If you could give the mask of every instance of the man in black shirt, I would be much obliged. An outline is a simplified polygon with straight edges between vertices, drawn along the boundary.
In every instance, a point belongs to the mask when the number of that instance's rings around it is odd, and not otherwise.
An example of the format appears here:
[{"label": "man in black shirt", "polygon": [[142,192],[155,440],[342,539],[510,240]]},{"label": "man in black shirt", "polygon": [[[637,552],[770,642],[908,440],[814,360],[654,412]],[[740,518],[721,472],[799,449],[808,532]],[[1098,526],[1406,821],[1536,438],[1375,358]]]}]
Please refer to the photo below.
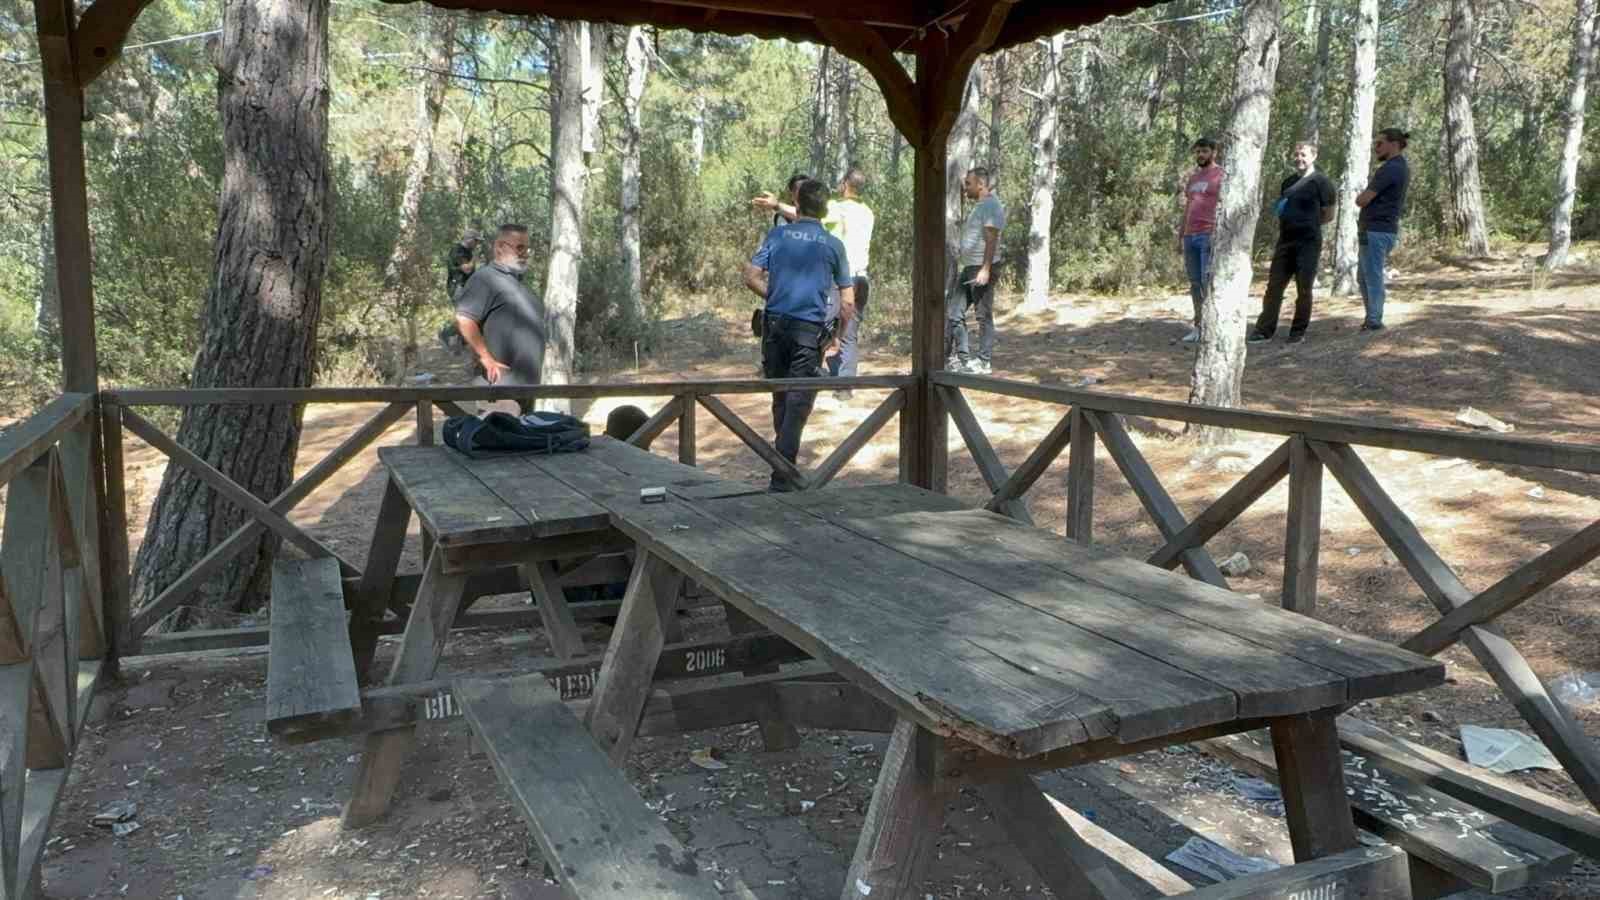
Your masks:
[{"label": "man in black shirt", "polygon": [[1374,332],[1384,328],[1383,315],[1386,296],[1385,273],[1387,258],[1398,242],[1399,226],[1409,181],[1408,164],[1403,154],[1408,142],[1408,133],[1395,127],[1381,130],[1374,142],[1374,154],[1381,164],[1374,173],[1366,189],[1357,196],[1355,201],[1360,210],[1358,221],[1358,282],[1365,304],[1365,319],[1360,329],[1364,332]]},{"label": "man in black shirt", "polygon": [[[465,232],[461,240],[452,247],[447,257],[446,266],[446,302],[453,304],[456,294],[464,286],[476,267],[475,253],[481,237],[479,232],[474,229]],[[460,342],[460,333],[454,321],[450,321],[440,329],[438,337],[447,349]]]},{"label": "man in black shirt", "polygon": [[[493,262],[476,270],[455,297],[456,324],[476,360],[474,384],[540,385],[546,338],[546,310],[542,298],[534,295],[521,281],[528,267],[529,233],[525,225],[508,224],[500,226],[493,247]],[[526,401],[518,401],[526,413]]]},{"label": "man in black shirt", "polygon": [[1331,181],[1314,167],[1316,147],[1303,141],[1294,146],[1292,161],[1296,172],[1284,178],[1274,210],[1280,221],[1280,235],[1274,251],[1261,313],[1248,341],[1254,343],[1270,341],[1277,329],[1284,291],[1290,278],[1294,279],[1297,291],[1294,314],[1287,343],[1301,343],[1310,322],[1314,282],[1320,259],[1322,225],[1332,218],[1336,193]]}]

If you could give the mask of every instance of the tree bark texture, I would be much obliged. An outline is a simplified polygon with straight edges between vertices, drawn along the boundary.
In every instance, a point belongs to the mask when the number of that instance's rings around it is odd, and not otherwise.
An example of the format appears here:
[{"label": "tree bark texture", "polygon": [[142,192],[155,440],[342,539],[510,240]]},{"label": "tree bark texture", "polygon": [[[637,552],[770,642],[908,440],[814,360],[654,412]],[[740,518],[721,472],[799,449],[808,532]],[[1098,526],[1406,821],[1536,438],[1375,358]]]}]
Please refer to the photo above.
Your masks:
[{"label": "tree bark texture", "polygon": [[[582,128],[585,54],[582,47],[590,39],[589,23],[562,21],[555,24],[559,38],[559,63],[554,77],[559,87],[552,101],[552,192],[549,255],[545,291],[547,342],[541,381],[548,384],[571,384],[574,372],[576,306],[582,254],[582,230],[587,182],[587,170],[582,153]],[[565,412],[566,402],[553,400],[541,404]]]},{"label": "tree bark texture", "polygon": [[1007,81],[1007,51],[1001,51],[992,55],[989,61],[989,93],[990,105],[985,162],[992,175],[991,188],[998,190],[999,180],[1004,160],[1002,139],[1003,135],[1004,100],[1008,92]]},{"label": "tree bark texture", "polygon": [[1472,100],[1476,72],[1475,51],[1478,29],[1474,0],[1451,0],[1449,15],[1444,75],[1447,152],[1451,189],[1452,222],[1455,231],[1464,238],[1466,255],[1473,257],[1487,256],[1490,250],[1479,173],[1478,150]]},{"label": "tree bark texture", "polygon": [[422,58],[430,71],[417,86],[417,109],[412,138],[412,151],[407,167],[405,184],[397,214],[394,245],[384,270],[384,288],[392,308],[403,325],[405,335],[402,367],[409,370],[417,353],[417,321],[419,310],[437,293],[425,240],[419,242],[418,221],[422,198],[433,161],[434,136],[440,116],[452,64],[455,35],[455,17],[448,12],[424,5],[418,36]]},{"label": "tree bark texture", "polygon": [[642,321],[643,301],[641,250],[641,174],[642,139],[642,103],[649,71],[647,39],[643,27],[635,26],[627,30],[625,42],[626,82],[623,99],[623,121],[621,175],[621,251],[629,286],[624,296],[624,317],[631,322]]},{"label": "tree bark texture", "polygon": [[837,61],[837,87],[835,92],[836,124],[835,153],[831,175],[827,182],[831,186],[839,184],[851,165],[856,162],[857,127],[853,113],[854,97],[854,73],[851,60],[841,53],[835,54]]},{"label": "tree bark texture", "polygon": [[1577,0],[1569,67],[1569,82],[1567,106],[1565,113],[1565,135],[1557,176],[1555,203],[1551,213],[1549,250],[1543,261],[1544,269],[1553,270],[1567,264],[1572,240],[1572,217],[1577,191],[1577,172],[1582,146],[1589,77],[1594,61],[1596,37],[1600,37],[1600,30],[1597,26],[1597,0]]},{"label": "tree bark texture", "polygon": [[[224,141],[224,161],[212,283],[206,299],[191,387],[306,387],[313,381],[317,329],[329,238],[329,170],[327,148],[329,92],[328,0],[239,0],[224,5],[219,66],[219,101]],[[264,501],[275,496],[290,484],[301,428],[301,406],[187,406],[176,440]],[[169,465],[151,512],[147,534],[135,561],[135,606],[150,599],[249,518],[177,465]],[[254,610],[263,603],[275,539],[263,537],[203,587],[197,606],[230,611]]]},{"label": "tree bark texture", "polygon": [[825,178],[827,169],[830,163],[829,144],[832,134],[832,122],[834,113],[832,67],[833,52],[831,47],[823,47],[818,60],[812,107],[812,126],[810,156],[810,173],[813,178]]},{"label": "tree bark texture", "polygon": [[1024,307],[1039,309],[1048,304],[1051,285],[1051,256],[1050,241],[1054,196],[1058,172],[1058,141],[1061,83],[1059,68],[1065,48],[1065,34],[1060,32],[1049,39],[1041,53],[1042,72],[1032,133],[1033,156],[1030,187],[1028,260]]},{"label": "tree bark texture", "polygon": [[[1324,100],[1330,64],[1332,23],[1332,0],[1325,0],[1319,4],[1314,4],[1316,13],[1315,28],[1316,40],[1311,79],[1308,88],[1307,105],[1301,139],[1315,145],[1320,145]],[[1308,10],[1308,24],[1311,16]]]},{"label": "tree bark texture", "polygon": [[[53,359],[58,355],[60,342],[60,298],[56,273],[56,262],[51,210],[47,207],[41,210],[38,221],[39,259],[40,280],[34,319],[34,332],[47,359]],[[48,196],[49,186],[49,173],[47,165],[39,165],[42,195]]]},{"label": "tree bark texture", "polygon": [[961,228],[964,222],[962,182],[967,171],[976,165],[980,126],[980,67],[974,65],[966,80],[959,111],[946,145],[946,168],[945,229],[946,238],[945,279],[947,291],[951,288],[958,271],[959,242]]},{"label": "tree bark texture", "polygon": [[1357,290],[1357,224],[1359,211],[1354,202],[1357,194],[1364,190],[1369,178],[1374,107],[1376,98],[1376,44],[1378,28],[1378,0],[1358,0],[1352,40],[1351,105],[1346,124],[1345,143],[1345,168],[1339,191],[1335,251],[1333,293],[1352,296]]},{"label": "tree bark texture", "polygon": [[[1201,318],[1201,338],[1191,383],[1190,403],[1230,407],[1239,405],[1246,354],[1246,320],[1251,274],[1251,251],[1260,208],[1262,159],[1269,129],[1280,48],[1282,0],[1250,0],[1244,8],[1239,39],[1232,108],[1222,156],[1228,161],[1228,173],[1220,191],[1217,223],[1213,239],[1212,278]],[[1232,439],[1228,429],[1198,427],[1190,429],[1200,444],[1216,444]]]}]

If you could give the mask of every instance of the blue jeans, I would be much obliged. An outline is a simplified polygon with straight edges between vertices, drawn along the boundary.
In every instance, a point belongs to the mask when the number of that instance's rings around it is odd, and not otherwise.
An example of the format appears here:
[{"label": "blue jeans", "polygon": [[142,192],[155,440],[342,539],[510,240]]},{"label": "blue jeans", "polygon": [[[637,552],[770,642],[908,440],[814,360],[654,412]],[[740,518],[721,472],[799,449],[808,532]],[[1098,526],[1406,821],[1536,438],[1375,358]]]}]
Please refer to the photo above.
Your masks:
[{"label": "blue jeans", "polygon": [[1190,290],[1194,313],[1193,320],[1195,327],[1199,326],[1202,308],[1206,295],[1206,288],[1211,269],[1211,233],[1187,235],[1182,238],[1183,252],[1186,270],[1190,285]]},{"label": "blue jeans", "polygon": [[1387,259],[1398,242],[1398,234],[1383,232],[1364,232],[1358,235],[1358,283],[1365,307],[1365,325],[1382,325],[1386,294],[1385,273]]}]

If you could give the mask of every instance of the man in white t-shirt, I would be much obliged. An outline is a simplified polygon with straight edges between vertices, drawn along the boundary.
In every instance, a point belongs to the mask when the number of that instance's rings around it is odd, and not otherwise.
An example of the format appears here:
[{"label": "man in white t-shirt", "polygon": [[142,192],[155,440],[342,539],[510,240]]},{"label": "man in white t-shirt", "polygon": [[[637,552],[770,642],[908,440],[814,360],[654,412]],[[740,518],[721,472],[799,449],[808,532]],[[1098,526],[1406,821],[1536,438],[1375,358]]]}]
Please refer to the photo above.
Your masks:
[{"label": "man in white t-shirt", "polygon": [[[990,174],[986,168],[976,167],[967,172],[963,181],[963,191],[967,199],[976,201],[961,229],[958,259],[960,270],[956,285],[947,299],[946,349],[948,370],[978,374],[990,374],[995,332],[993,313],[993,301],[996,271],[1000,261],[999,238],[1005,224],[1005,213],[999,198],[990,191]],[[980,333],[976,358],[970,354],[965,318],[967,309],[974,309]]]},{"label": "man in white t-shirt", "polygon": [[859,324],[866,309],[870,287],[868,276],[868,262],[872,235],[875,224],[875,214],[859,197],[866,187],[866,176],[860,168],[851,167],[839,185],[840,198],[830,201],[828,212],[822,220],[823,226],[844,243],[851,266],[854,285],[854,315],[844,325],[838,337],[839,352],[829,359],[830,374],[852,378],[857,374],[859,353],[858,338]]}]

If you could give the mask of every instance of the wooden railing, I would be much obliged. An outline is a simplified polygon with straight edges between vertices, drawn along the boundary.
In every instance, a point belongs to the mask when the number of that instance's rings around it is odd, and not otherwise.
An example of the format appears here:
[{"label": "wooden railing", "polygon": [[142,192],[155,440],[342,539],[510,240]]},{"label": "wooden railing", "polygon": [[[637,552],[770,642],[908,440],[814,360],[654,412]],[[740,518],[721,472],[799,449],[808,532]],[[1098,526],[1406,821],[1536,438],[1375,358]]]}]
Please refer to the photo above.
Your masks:
[{"label": "wooden railing", "polygon": [[[211,577],[268,531],[310,556],[339,558],[345,578],[360,577],[360,569],[288,519],[290,512],[400,420],[415,415],[417,442],[433,443],[435,410],[446,415],[464,414],[460,404],[482,400],[559,398],[586,399],[622,396],[667,397],[666,401],[628,440],[646,446],[676,424],[679,460],[693,466],[697,459],[697,410],[704,408],[773,469],[807,490],[826,486],[877,433],[904,408],[910,375],[854,378],[807,379],[801,382],[751,380],[491,387],[142,390],[102,392],[101,423],[105,441],[109,553],[113,558],[112,591],[126,610],[130,595],[122,441],[124,430],[135,435],[243,510],[251,518],[148,601],[130,612],[121,634],[126,653],[172,652],[265,644],[266,628],[219,629],[165,636],[148,634],[152,627],[185,603]],[[382,403],[386,405],[276,497],[262,501],[169,436],[136,409],[151,406],[312,404]],[[814,390],[844,388],[889,391],[884,400],[811,472],[800,471],[724,402],[718,395],[770,393],[792,383]],[[493,613],[465,613],[458,625],[519,624],[530,612],[515,610]],[[479,579],[474,585],[479,594],[518,590],[513,572]],[[415,592],[417,576],[397,578],[395,597],[402,603]]]},{"label": "wooden railing", "polygon": [[[1439,619],[1402,643],[1407,648],[1431,656],[1459,641],[1468,647],[1508,700],[1556,756],[1590,803],[1600,810],[1600,752],[1493,621],[1600,555],[1600,521],[1587,526],[1475,595],[1428,542],[1363,461],[1356,447],[1389,448],[1493,463],[1600,474],[1600,448],[1577,445],[1209,407],[976,376],[936,373],[931,377],[991,492],[987,508],[1031,523],[1024,495],[1064,449],[1068,452],[1066,536],[1085,542],[1092,540],[1096,445],[1103,445],[1165,542],[1150,554],[1148,562],[1171,569],[1181,565],[1193,577],[1227,588],[1227,581],[1204,545],[1285,477],[1289,482],[1281,605],[1306,614],[1314,613],[1317,594],[1323,472],[1329,471],[1440,614]],[[1129,435],[1122,419],[1125,414],[1285,436],[1283,443],[1191,521],[1183,515]],[[1066,406],[1059,422],[1013,473],[1005,470],[967,401],[964,390]]]},{"label": "wooden railing", "polygon": [[111,635],[102,594],[95,491],[94,396],[67,393],[0,436],[0,485],[6,489],[4,533],[0,538],[0,878],[0,896],[23,897],[37,895],[41,851],[110,647]]}]

